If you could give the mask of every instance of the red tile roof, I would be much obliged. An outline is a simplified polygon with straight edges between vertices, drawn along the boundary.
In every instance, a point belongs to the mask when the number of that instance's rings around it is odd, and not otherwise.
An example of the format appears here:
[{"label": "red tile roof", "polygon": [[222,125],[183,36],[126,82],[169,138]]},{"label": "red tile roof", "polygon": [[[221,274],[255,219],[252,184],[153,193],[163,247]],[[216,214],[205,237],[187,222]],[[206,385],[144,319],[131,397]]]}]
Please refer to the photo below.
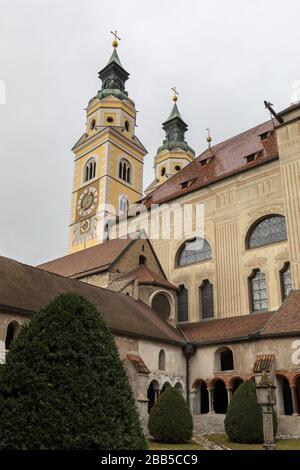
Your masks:
[{"label": "red tile roof", "polygon": [[273,312],[267,312],[263,313],[260,313],[212,320],[190,323],[179,324],[179,326],[189,341],[201,344],[210,344],[226,342],[237,340],[246,339],[252,335],[258,334],[272,316]]},{"label": "red tile roof", "polygon": [[254,374],[255,373],[270,372],[274,362],[274,354],[264,354],[262,355],[257,355],[256,358],[253,369]]},{"label": "red tile roof", "polygon": [[127,356],[128,360],[130,361],[137,371],[139,373],[145,374],[149,374],[150,372],[148,368],[144,362],[140,355],[128,353]]},{"label": "red tile roof", "polygon": [[12,313],[16,312],[30,315],[44,307],[59,294],[69,292],[75,292],[85,297],[96,305],[97,309],[102,315],[108,326],[115,334],[143,338],[147,338],[161,342],[171,342],[179,345],[185,342],[182,335],[178,330],[162,319],[149,307],[141,301],[136,301],[131,297],[85,283],[78,280],[72,279],[48,272],[44,270],[26,265],[4,257],[0,257],[0,303],[1,309]]},{"label": "red tile roof", "polygon": [[[192,162],[177,173],[142,200],[146,205],[162,203],[229,177],[258,166],[278,158],[278,152],[276,136],[274,130],[274,125],[272,119],[214,146],[204,152]],[[252,163],[247,163],[247,157],[253,154],[258,154],[257,158]],[[269,133],[268,138],[262,140],[260,136],[265,133]],[[187,189],[182,189],[182,183],[189,181]],[[206,165],[200,165],[203,160],[209,161]]]},{"label": "red tile roof", "polygon": [[290,293],[281,306],[272,316],[268,322],[265,326],[262,331],[261,336],[286,335],[300,334],[300,290],[295,290]]},{"label": "red tile roof", "polygon": [[106,270],[129,246],[134,241],[130,238],[124,239],[117,239],[99,244],[93,247],[73,253],[39,265],[38,267],[44,270],[68,277],[80,277],[94,272]]},{"label": "red tile roof", "polygon": [[160,286],[168,289],[177,290],[177,288],[174,284],[170,283],[167,279],[154,272],[150,270],[144,265],[140,265],[135,269],[117,279],[126,278],[137,278],[139,284],[151,284]]}]

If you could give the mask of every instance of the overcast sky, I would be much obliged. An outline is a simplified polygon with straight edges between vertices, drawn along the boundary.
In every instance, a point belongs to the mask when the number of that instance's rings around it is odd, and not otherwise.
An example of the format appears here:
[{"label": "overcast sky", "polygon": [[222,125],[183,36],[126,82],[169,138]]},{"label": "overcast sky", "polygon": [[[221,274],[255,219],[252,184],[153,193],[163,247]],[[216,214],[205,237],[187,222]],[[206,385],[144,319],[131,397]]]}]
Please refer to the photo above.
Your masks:
[{"label": "overcast sky", "polygon": [[70,207],[73,170],[73,156],[70,149],[85,130],[85,107],[100,87],[97,72],[105,66],[112,51],[110,30],[117,29],[122,39],[118,52],[123,65],[131,75],[126,87],[139,112],[137,134],[149,152],[145,160],[144,185],[149,184],[153,177],[153,157],[163,138],[161,124],[169,114],[172,105],[170,88],[175,85],[180,93],[179,108],[183,118],[189,125],[187,139],[198,155],[206,146],[206,127],[211,128],[214,144],[258,124],[269,117],[263,106],[263,99],[270,100],[278,111],[291,103],[292,83],[300,79],[299,45],[300,41],[300,0],[191,0],[187,1],[177,0],[144,1],[140,0],[0,0],[0,80],[6,84],[6,104],[0,104],[0,208],[1,212],[0,233],[0,254],[34,265],[67,253],[67,228],[70,221]]}]

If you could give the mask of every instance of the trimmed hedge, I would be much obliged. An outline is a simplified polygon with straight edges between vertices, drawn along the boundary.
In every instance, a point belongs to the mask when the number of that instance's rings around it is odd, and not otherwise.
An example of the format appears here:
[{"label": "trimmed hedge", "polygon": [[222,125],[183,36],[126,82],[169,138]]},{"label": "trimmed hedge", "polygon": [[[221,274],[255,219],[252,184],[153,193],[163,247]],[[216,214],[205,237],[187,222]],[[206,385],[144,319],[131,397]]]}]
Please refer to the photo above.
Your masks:
[{"label": "trimmed hedge", "polygon": [[180,392],[172,387],[168,387],[160,396],[152,408],[149,417],[149,432],[154,439],[161,442],[178,443],[187,441],[191,439],[193,431],[193,419],[187,403]]},{"label": "trimmed hedge", "polygon": [[[225,430],[230,440],[234,442],[247,443],[263,443],[263,422],[261,405],[257,403],[256,386],[253,381],[244,381],[235,392],[228,407],[227,413],[225,419]],[[277,429],[277,418],[273,409],[274,436],[276,435]]]},{"label": "trimmed hedge", "polygon": [[112,335],[94,306],[84,298],[74,294],[64,294],[59,296],[38,313],[34,314],[31,321],[21,331],[7,357],[7,364],[0,367],[0,449],[60,449],[64,450],[83,449],[108,450],[129,449],[147,449],[147,443],[140,426],[138,415],[129,383]]}]

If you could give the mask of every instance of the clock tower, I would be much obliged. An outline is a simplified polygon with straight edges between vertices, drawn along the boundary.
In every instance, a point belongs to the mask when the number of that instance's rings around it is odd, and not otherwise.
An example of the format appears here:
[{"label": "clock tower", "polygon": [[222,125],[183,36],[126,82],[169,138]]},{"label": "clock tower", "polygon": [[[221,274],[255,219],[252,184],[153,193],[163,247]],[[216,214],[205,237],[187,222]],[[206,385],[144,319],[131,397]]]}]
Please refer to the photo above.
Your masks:
[{"label": "clock tower", "polygon": [[69,238],[69,253],[93,246],[106,240],[106,220],[124,213],[128,207],[142,197],[143,173],[143,159],[147,152],[135,134],[136,122],[136,111],[134,102],[130,99],[124,85],[129,77],[129,73],[122,66],[117,51],[118,42],[115,38],[113,42],[113,52],[107,64],[99,73],[102,84],[101,90],[88,102],[87,113],[86,130],[72,149],[75,157],[74,179],[72,197],[71,220]]}]

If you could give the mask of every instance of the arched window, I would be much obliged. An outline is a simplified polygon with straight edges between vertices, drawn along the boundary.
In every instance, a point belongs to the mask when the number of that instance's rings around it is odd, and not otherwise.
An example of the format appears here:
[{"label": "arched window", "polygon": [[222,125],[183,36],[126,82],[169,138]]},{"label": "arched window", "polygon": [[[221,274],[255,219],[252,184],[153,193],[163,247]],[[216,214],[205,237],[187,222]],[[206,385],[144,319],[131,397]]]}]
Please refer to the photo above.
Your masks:
[{"label": "arched window", "polygon": [[84,170],[84,182],[86,182],[96,177],[96,162],[95,158],[90,158],[85,165]]},{"label": "arched window", "polygon": [[196,238],[185,242],[180,248],[177,253],[176,258],[176,264],[178,267],[192,264],[210,259],[212,257],[210,244],[205,240],[201,238]]},{"label": "arched window", "polygon": [[233,353],[232,351],[229,347],[225,346],[220,348],[215,352],[215,370],[219,371],[223,371],[234,370],[234,364]]},{"label": "arched window", "polygon": [[284,216],[278,215],[272,215],[256,222],[250,229],[247,236],[246,243],[248,249],[259,247],[267,245],[278,242],[287,240],[287,232],[285,220]]},{"label": "arched window", "polygon": [[290,263],[289,262],[284,264],[284,266],[280,272],[281,287],[282,297],[282,301],[285,299],[292,290],[292,286],[291,271]]},{"label": "arched window", "polygon": [[178,322],[187,321],[188,319],[188,291],[183,284],[179,286],[178,297]]},{"label": "arched window", "polygon": [[210,280],[205,280],[202,284],[199,289],[200,293],[200,297],[201,315],[203,319],[212,318],[214,315],[214,311],[213,290],[213,285],[208,281]]},{"label": "arched window", "polygon": [[159,359],[158,363],[159,362],[158,366],[159,370],[165,370],[166,366],[166,355],[164,350],[160,350],[159,355]]},{"label": "arched window", "polygon": [[171,312],[171,308],[170,303],[168,298],[165,294],[159,293],[157,294],[156,294],[152,300],[152,309],[157,313],[159,317],[165,320],[169,318]]},{"label": "arched window", "polygon": [[10,350],[13,343],[19,331],[20,326],[17,321],[12,321],[7,327],[5,342],[5,348],[7,351]]},{"label": "arched window", "polygon": [[253,272],[249,279],[250,300],[251,310],[253,312],[266,311],[268,307],[267,290],[265,273],[264,273],[258,269],[253,271]]},{"label": "arched window", "polygon": [[131,183],[131,166],[129,162],[127,160],[123,159],[119,162],[119,178],[123,180],[128,183]]},{"label": "arched window", "polygon": [[122,196],[120,199],[119,206],[121,214],[122,213],[127,213],[128,209],[128,200],[126,196]]}]

